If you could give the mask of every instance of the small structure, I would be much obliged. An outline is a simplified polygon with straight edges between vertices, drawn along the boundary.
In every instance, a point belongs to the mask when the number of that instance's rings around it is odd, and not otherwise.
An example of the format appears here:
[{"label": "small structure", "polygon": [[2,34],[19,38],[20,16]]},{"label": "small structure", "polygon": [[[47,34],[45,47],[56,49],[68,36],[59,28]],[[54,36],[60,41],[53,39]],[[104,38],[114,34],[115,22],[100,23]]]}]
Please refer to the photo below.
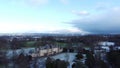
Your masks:
[{"label": "small structure", "polygon": [[114,46],[116,44],[113,42],[103,41],[105,42],[99,42],[98,45],[105,46]]},{"label": "small structure", "polygon": [[115,46],[115,43],[113,42],[103,41],[105,42],[99,42],[98,44],[102,50],[106,50],[104,51],[109,52],[110,50],[109,46],[110,47],[111,46]]},{"label": "small structure", "polygon": [[116,46],[115,45],[115,43],[114,42],[110,42],[107,41],[103,42],[99,42],[97,46],[96,46],[94,51],[96,58],[101,59],[102,59],[102,58],[105,54],[105,53],[110,51],[110,47]]}]

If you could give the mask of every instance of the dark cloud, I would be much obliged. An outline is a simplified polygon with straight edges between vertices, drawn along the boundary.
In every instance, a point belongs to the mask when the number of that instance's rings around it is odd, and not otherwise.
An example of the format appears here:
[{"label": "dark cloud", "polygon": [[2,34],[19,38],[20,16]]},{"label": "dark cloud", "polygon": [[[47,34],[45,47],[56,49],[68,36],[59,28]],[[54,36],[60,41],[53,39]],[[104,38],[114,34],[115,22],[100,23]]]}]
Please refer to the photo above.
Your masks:
[{"label": "dark cloud", "polygon": [[110,34],[115,33],[120,33],[120,9],[118,8],[112,8],[114,9],[107,10],[105,13],[96,15],[92,15],[88,17],[81,19],[72,21],[70,24],[74,25],[73,26],[83,30],[91,33],[105,34],[112,33]]}]

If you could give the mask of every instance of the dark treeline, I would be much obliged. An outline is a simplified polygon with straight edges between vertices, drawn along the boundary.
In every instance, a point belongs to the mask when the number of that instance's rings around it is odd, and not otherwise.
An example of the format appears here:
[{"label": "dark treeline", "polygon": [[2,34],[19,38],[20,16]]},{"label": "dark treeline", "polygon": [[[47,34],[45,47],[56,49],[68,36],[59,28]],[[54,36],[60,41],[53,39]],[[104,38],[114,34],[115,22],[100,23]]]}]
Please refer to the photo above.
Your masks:
[{"label": "dark treeline", "polygon": [[17,44],[15,45],[21,44],[22,46],[22,43],[29,41],[44,41],[59,42],[68,43],[72,42],[73,43],[77,43],[81,42],[88,45],[89,44],[96,43],[94,42],[104,41],[115,42],[117,46],[118,45],[120,44],[119,40],[120,42],[120,35],[84,35],[82,36],[43,36],[39,37],[38,35],[38,37],[30,36],[1,36],[0,39],[0,43],[1,42],[2,42],[1,45],[1,47],[4,42],[5,45],[6,43]]}]

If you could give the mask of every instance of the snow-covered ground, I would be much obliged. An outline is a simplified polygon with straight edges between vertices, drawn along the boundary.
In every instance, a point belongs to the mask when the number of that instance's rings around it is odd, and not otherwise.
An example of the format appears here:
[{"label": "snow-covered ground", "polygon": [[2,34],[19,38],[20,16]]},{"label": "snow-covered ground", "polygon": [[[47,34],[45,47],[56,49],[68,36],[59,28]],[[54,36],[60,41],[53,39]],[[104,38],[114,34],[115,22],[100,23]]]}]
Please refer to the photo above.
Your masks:
[{"label": "snow-covered ground", "polygon": [[[56,59],[64,60],[69,62],[70,66],[69,64],[68,68],[72,68],[71,67],[74,62],[75,58],[75,55],[78,53],[62,53],[60,54],[56,54],[58,55],[51,56],[51,58]],[[39,68],[45,68],[45,60],[48,58],[46,57],[42,58],[41,57],[38,61]],[[84,59],[82,59],[83,64],[85,61],[85,55],[83,55],[84,57]]]},{"label": "snow-covered ground", "polygon": [[30,54],[30,52],[35,52],[35,48],[24,48],[22,49],[12,50],[8,50],[6,56],[7,54],[8,58],[11,58],[13,55],[13,51],[14,51],[16,55],[18,55],[22,53],[26,54]]},{"label": "snow-covered ground", "polygon": [[72,66],[74,59],[75,61],[75,55],[78,53],[63,53],[61,54],[57,54],[59,55],[52,56],[52,58],[57,59],[68,61],[70,65],[69,66],[68,68],[71,68],[71,64]]}]

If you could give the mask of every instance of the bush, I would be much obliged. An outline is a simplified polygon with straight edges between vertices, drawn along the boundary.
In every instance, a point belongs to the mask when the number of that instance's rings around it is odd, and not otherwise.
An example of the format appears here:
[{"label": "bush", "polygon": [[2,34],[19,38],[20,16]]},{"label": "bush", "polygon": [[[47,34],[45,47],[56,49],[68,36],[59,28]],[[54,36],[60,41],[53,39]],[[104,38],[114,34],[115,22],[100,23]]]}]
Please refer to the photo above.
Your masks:
[{"label": "bush", "polygon": [[79,52],[76,56],[76,59],[79,60],[83,59],[83,55],[80,53]]},{"label": "bush", "polygon": [[69,49],[70,52],[74,52],[74,49]]},{"label": "bush", "polygon": [[91,52],[87,52],[86,54],[86,58],[87,58],[85,62],[85,63],[88,67],[89,68],[93,68],[95,64],[95,59],[92,53]]},{"label": "bush", "polygon": [[52,59],[48,57],[46,61],[46,68],[67,68],[67,67],[69,63],[65,61],[59,59],[53,60]]},{"label": "bush", "polygon": [[86,68],[88,67],[81,62],[82,61],[79,61],[75,62],[72,66],[72,68]]},{"label": "bush", "polygon": [[67,52],[68,49],[67,48],[63,48],[63,52]]},{"label": "bush", "polygon": [[113,50],[115,51],[111,51],[107,53],[107,58],[110,64],[116,68],[120,68],[120,52],[116,50],[117,51]]}]

